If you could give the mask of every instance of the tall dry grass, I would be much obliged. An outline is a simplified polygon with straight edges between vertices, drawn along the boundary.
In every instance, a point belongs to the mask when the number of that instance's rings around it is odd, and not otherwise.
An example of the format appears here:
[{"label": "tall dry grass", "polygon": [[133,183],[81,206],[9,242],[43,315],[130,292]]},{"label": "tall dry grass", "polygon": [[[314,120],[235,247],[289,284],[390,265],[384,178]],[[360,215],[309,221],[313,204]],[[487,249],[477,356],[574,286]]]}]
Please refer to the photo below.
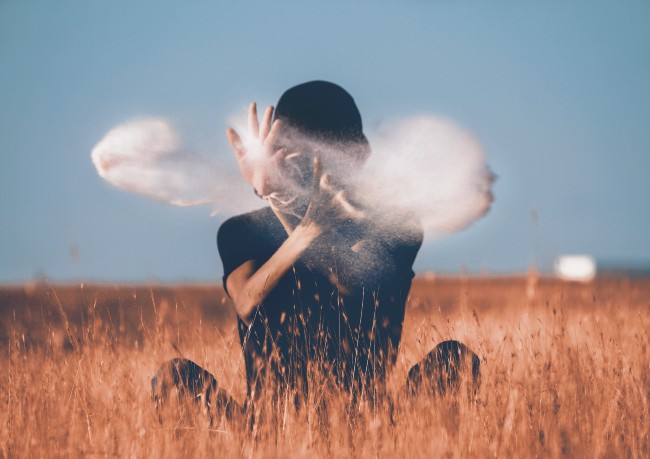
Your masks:
[{"label": "tall dry grass", "polygon": [[[548,280],[517,278],[513,279],[460,279],[416,280],[409,302],[398,364],[389,378],[388,391],[395,403],[392,421],[386,402],[350,404],[348,394],[324,390],[322,375],[313,374],[308,404],[297,413],[290,403],[276,403],[277,412],[250,426],[217,418],[212,426],[200,407],[189,403],[165,413],[162,425],[150,399],[150,378],[163,361],[176,356],[188,357],[213,373],[224,388],[242,403],[245,390],[243,367],[232,309],[218,287],[147,288],[131,286],[24,286],[3,288],[0,298],[0,394],[3,406],[0,416],[0,454],[4,457],[108,456],[165,457],[207,456],[260,457],[317,456],[326,457],[468,457],[650,457],[650,354],[650,280],[603,279],[584,285]],[[402,392],[407,370],[440,341],[456,338],[470,346],[481,358],[482,383],[475,397],[459,396],[405,398]]]}]

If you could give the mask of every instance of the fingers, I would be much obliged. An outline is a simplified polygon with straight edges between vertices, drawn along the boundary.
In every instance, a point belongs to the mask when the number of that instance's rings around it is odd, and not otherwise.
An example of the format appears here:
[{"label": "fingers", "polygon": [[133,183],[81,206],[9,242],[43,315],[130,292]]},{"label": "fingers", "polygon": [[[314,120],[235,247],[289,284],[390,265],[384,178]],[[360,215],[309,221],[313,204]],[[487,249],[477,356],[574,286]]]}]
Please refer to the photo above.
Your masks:
[{"label": "fingers", "polygon": [[364,218],[366,213],[352,205],[345,191],[342,190],[335,194],[333,199],[338,202],[338,203],[345,212],[348,217],[354,220],[360,220]]},{"label": "fingers", "polygon": [[322,173],[322,168],[320,160],[318,157],[314,157],[313,162],[313,171],[312,194],[307,210],[303,219],[303,224],[312,221],[314,213],[316,212],[315,207],[319,207],[318,206],[320,191],[320,185]]},{"label": "fingers", "polygon": [[333,228],[337,221],[346,220],[362,220],[366,218],[366,212],[362,210],[351,202],[346,191],[341,189],[329,174],[324,173],[320,158],[316,156],[313,160],[313,171],[312,194],[303,222],[317,221],[322,227]]},{"label": "fingers", "polygon": [[[294,151],[286,155],[284,159],[287,160],[293,160],[302,156],[302,152],[298,151]],[[282,149],[285,150],[287,149]]]},{"label": "fingers", "polygon": [[282,126],[282,120],[277,120],[273,122],[267,135],[263,142],[264,146],[268,151],[272,151],[272,150],[276,143]]},{"label": "fingers", "polygon": [[286,159],[286,157],[288,150],[285,148],[279,148],[271,157],[271,161],[276,163],[276,164],[280,162],[281,160]]},{"label": "fingers", "polygon": [[271,128],[272,120],[274,109],[271,105],[265,111],[260,128],[259,137],[263,142],[269,134]]},{"label": "fingers", "polygon": [[257,107],[255,102],[252,102],[249,107],[248,124],[249,131],[256,139],[259,135],[259,125],[257,113]]},{"label": "fingers", "polygon": [[321,190],[324,190],[330,192],[333,190],[332,181],[331,176],[328,174],[322,174],[322,175],[319,182],[319,186]]},{"label": "fingers", "polygon": [[314,157],[313,162],[313,177],[312,188],[313,196],[317,196],[320,193],[322,174],[322,165],[319,157]]},{"label": "fingers", "polygon": [[228,128],[226,132],[229,142],[231,146],[235,152],[238,159],[242,158],[245,155],[246,151],[244,147],[240,137],[236,131],[232,128]]}]

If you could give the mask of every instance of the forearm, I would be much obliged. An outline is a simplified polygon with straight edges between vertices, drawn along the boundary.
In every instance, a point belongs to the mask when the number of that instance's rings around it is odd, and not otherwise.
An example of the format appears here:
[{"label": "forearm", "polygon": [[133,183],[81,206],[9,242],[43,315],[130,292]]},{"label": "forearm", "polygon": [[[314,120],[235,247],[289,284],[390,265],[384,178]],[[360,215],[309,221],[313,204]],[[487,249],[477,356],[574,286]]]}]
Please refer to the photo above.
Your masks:
[{"label": "forearm", "polygon": [[[321,229],[317,224],[304,225],[299,225],[291,233],[287,239],[273,255],[268,260],[241,283],[241,288],[234,284],[228,287],[232,295],[238,315],[248,325],[252,320],[257,307],[278,284],[280,280],[322,233]],[[236,278],[230,281],[231,275],[228,281],[235,284],[239,283]]]}]

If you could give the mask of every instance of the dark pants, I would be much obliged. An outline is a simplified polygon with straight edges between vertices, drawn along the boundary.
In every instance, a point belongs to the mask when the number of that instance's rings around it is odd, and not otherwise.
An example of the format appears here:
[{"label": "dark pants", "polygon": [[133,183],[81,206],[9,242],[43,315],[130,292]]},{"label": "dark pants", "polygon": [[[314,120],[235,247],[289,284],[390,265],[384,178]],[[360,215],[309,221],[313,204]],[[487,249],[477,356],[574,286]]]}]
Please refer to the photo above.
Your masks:
[{"label": "dark pants", "polygon": [[464,377],[469,387],[475,392],[480,384],[480,359],[473,351],[463,344],[457,341],[449,340],[439,344],[420,362],[412,367],[409,371],[406,383],[406,393],[412,397],[422,393],[444,396],[448,391],[458,390]]},{"label": "dark pants", "polygon": [[[175,393],[180,400],[186,398],[202,404],[210,415],[211,422],[215,414],[231,419],[245,414],[246,409],[233,400],[231,396],[218,386],[218,382],[213,375],[190,360],[179,358],[175,358],[163,364],[152,379],[152,396],[155,406],[159,407]],[[406,383],[406,394],[410,397],[415,397],[421,394],[440,396],[456,391],[460,386],[464,378],[468,386],[476,391],[480,382],[480,358],[465,345],[457,341],[449,340],[439,344],[420,362],[410,369]]]},{"label": "dark pants", "polygon": [[227,419],[232,419],[244,413],[244,409],[225,391],[219,387],[216,379],[213,375],[190,360],[181,358],[175,358],[164,363],[158,370],[151,381],[152,391],[152,397],[156,410],[169,403],[171,397],[176,397],[177,401],[190,400],[202,405],[209,415],[211,424],[215,414],[220,417],[224,415]]}]

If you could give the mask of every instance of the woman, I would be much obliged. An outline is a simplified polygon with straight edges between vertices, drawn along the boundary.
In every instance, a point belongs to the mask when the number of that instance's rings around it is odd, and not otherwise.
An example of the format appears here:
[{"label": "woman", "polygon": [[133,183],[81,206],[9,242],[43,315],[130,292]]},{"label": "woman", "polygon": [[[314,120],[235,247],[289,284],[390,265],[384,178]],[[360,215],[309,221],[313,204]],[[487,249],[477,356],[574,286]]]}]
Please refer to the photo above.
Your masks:
[{"label": "woman", "polygon": [[[226,131],[243,177],[270,206],[226,220],[219,230],[217,240],[224,271],[224,288],[234,303],[238,318],[239,334],[246,365],[248,400],[253,402],[270,389],[275,397],[290,391],[299,401],[307,394],[309,381],[317,377],[352,394],[376,394],[383,391],[387,369],[394,365],[401,336],[406,301],[414,274],[412,266],[422,241],[422,231],[416,218],[410,215],[389,215],[363,207],[355,197],[355,176],[369,155],[370,148],[362,129],[361,116],[352,97],[340,86],[325,81],[312,81],[291,88],[282,95],[275,109],[268,107],[259,123],[255,103],[250,105],[248,133],[244,137],[231,128]],[[433,372],[443,369],[448,376],[458,365],[444,367],[434,362],[450,362],[475,355],[458,342],[447,342],[412,370],[410,389],[415,392],[415,384],[432,379]],[[186,374],[174,380],[189,383],[194,374],[202,381],[189,389],[216,387],[216,379],[188,361],[177,360],[161,370],[163,374]],[[401,223],[387,225],[388,217]]]}]

